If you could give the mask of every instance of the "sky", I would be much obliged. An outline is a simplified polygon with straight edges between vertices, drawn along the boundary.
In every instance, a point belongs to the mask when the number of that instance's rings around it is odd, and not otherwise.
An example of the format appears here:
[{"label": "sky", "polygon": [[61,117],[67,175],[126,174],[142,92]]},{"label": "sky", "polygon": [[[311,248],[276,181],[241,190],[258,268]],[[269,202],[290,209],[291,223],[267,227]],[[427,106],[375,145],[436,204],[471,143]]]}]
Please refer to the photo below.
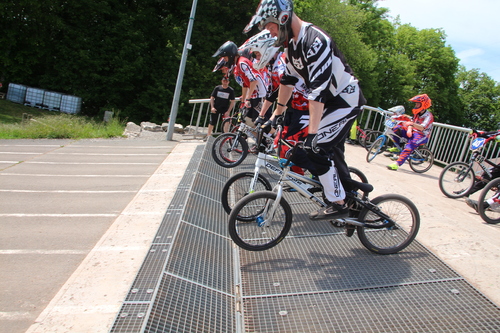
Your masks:
[{"label": "sky", "polygon": [[500,83],[500,0],[379,0],[378,7],[384,7],[390,10],[388,14],[391,18],[395,18],[399,15],[401,23],[408,24],[418,29],[439,28],[443,29],[446,35],[446,45],[451,47],[460,60],[460,64],[465,66],[467,70],[478,69],[496,81]]}]

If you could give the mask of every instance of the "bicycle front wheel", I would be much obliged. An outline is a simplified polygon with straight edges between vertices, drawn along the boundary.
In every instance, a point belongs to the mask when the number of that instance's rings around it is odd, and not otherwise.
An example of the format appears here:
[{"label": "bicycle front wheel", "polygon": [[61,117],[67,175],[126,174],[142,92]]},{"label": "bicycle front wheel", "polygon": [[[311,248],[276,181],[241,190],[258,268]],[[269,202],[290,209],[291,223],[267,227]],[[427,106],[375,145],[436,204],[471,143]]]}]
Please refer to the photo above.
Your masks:
[{"label": "bicycle front wheel", "polygon": [[371,130],[372,131],[367,131],[362,143],[361,144],[368,152],[369,150],[375,141],[382,133],[381,131]]},{"label": "bicycle front wheel", "polygon": [[409,165],[412,170],[417,173],[423,173],[429,170],[433,165],[434,160],[434,156],[430,149],[424,147],[420,147],[413,151],[409,159]]},{"label": "bicycle front wheel", "polygon": [[378,154],[384,150],[385,142],[385,137],[378,137],[380,138],[376,139],[374,143],[373,143],[368,151],[366,158],[367,162],[371,162]]},{"label": "bicycle front wheel", "polygon": [[230,168],[235,167],[242,163],[248,154],[248,145],[245,139],[238,134],[230,133],[226,133],[217,137],[214,142],[212,146],[212,156],[215,162],[219,165],[226,168]]},{"label": "bicycle front wheel", "polygon": [[[290,206],[283,197],[280,202],[276,202],[277,194],[269,191],[261,191],[249,195],[241,199],[233,208],[229,217],[228,229],[231,239],[240,247],[246,250],[253,251],[262,251],[273,247],[280,243],[285,237],[289,231],[292,223],[292,211]],[[245,216],[250,218],[245,221],[241,221],[238,216]]]},{"label": "bicycle front wheel", "polygon": [[[380,211],[394,221],[395,225],[388,227],[377,228],[357,227],[358,237],[363,245],[370,251],[380,254],[391,254],[399,252],[411,244],[418,232],[420,225],[420,217],[417,207],[407,198],[403,196],[395,194],[385,194],[370,201],[377,206]],[[382,226],[385,221],[379,214],[371,211],[365,207],[359,214],[358,220],[376,226]]]},{"label": "bicycle front wheel", "polygon": [[[251,183],[254,177],[254,173],[250,172],[243,172],[235,175],[228,179],[223,188],[221,198],[222,205],[226,212],[230,214],[235,204],[242,198],[252,193],[259,191],[271,191],[272,187],[269,181],[263,176],[260,173],[252,189],[251,187]],[[238,219],[245,220],[245,217],[239,215]]]},{"label": "bicycle front wheel", "polygon": [[473,187],[475,180],[475,176],[474,172],[469,164],[462,162],[454,162],[445,167],[441,173],[439,179],[439,187],[442,193],[446,196],[450,198],[458,198],[462,197],[467,196]]},{"label": "bicycle front wheel", "polygon": [[478,201],[478,212],[482,219],[486,222],[490,224],[495,224],[500,222],[500,209],[498,206],[498,200],[500,193],[500,178],[495,178],[486,185],[481,192]]}]

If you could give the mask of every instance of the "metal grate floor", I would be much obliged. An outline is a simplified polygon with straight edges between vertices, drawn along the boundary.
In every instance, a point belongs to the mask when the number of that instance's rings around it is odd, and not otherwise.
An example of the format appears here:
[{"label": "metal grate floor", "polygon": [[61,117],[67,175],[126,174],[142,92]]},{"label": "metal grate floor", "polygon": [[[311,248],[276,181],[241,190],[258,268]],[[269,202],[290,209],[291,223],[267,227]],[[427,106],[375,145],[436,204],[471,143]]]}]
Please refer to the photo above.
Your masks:
[{"label": "metal grate floor", "polygon": [[198,147],[170,205],[149,252],[114,323],[111,332],[402,332],[500,332],[500,309],[423,246],[416,242],[400,253],[388,256],[374,254],[365,249],[355,235],[348,239],[342,231],[323,221],[311,222],[306,215],[315,207],[298,195],[287,192],[287,199],[294,209],[294,224],[287,238],[276,247],[262,252],[248,252],[235,247],[227,233],[227,215],[220,204],[220,194],[226,180],[234,173],[253,170],[254,156],[249,156],[243,164],[234,169],[224,169],[211,160],[211,141]]}]

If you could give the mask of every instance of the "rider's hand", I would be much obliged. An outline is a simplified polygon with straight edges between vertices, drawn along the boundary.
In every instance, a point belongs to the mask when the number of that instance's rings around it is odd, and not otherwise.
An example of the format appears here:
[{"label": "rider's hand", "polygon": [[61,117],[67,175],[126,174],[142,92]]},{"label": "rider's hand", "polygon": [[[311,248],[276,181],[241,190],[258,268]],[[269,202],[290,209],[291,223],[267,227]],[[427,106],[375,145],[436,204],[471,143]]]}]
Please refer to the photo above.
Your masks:
[{"label": "rider's hand", "polygon": [[315,134],[308,134],[304,142],[303,149],[308,153],[318,153],[319,151],[318,147],[317,146],[317,135]]},{"label": "rider's hand", "polygon": [[272,125],[272,121],[270,120],[267,121],[263,124],[261,126],[262,130],[266,133],[269,133],[271,130]]},{"label": "rider's hand", "polygon": [[282,125],[283,121],[283,116],[279,115],[281,116],[276,116],[272,121],[272,127],[275,129],[277,129],[278,125]]},{"label": "rider's hand", "polygon": [[266,122],[264,117],[259,116],[255,121],[254,124],[257,126],[264,124]]}]

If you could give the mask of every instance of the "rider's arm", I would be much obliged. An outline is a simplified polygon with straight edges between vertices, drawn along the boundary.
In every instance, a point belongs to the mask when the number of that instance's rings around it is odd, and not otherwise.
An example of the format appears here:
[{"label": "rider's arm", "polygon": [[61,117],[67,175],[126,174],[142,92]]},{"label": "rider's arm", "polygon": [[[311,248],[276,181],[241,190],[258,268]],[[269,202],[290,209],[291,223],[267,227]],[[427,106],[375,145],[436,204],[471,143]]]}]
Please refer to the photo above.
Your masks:
[{"label": "rider's arm", "polygon": [[286,109],[286,105],[288,102],[290,98],[293,91],[293,87],[281,84],[279,90],[276,109],[271,117],[271,119],[275,119],[277,115],[278,116],[282,115]]}]

